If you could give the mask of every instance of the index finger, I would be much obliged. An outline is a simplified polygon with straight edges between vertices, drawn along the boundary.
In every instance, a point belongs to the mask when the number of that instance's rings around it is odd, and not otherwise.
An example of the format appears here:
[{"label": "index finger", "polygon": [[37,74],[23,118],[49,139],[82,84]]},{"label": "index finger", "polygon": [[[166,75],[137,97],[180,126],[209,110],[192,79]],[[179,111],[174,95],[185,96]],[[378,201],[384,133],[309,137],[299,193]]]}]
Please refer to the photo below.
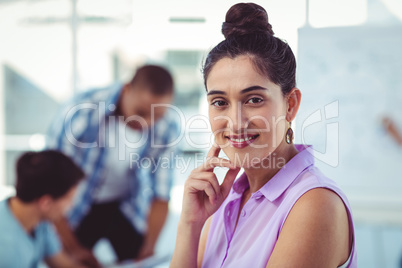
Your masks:
[{"label": "index finger", "polygon": [[214,141],[214,143],[209,151],[207,155],[207,158],[214,157],[218,157],[219,153],[221,149],[219,146],[220,145],[217,145]]}]

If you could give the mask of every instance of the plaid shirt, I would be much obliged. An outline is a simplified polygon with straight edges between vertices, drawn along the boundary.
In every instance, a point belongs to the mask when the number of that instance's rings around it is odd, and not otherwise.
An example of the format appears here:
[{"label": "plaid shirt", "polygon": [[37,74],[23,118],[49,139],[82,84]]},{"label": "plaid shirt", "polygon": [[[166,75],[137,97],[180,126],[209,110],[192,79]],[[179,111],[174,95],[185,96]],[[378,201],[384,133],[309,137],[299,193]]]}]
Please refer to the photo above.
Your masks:
[{"label": "plaid shirt", "polygon": [[[107,88],[88,91],[78,95],[65,105],[49,129],[47,144],[49,148],[60,150],[73,159],[86,173],[86,178],[79,186],[69,217],[70,224],[75,228],[88,212],[94,200],[94,195],[101,185],[105,172],[114,163],[106,163],[106,155],[108,151],[105,140],[105,125],[108,121],[108,117],[112,116],[120,95],[122,85],[114,85]],[[145,141],[138,149],[140,159],[146,159],[147,165],[136,168],[140,165],[134,165],[125,173],[130,182],[130,195],[121,202],[120,209],[138,231],[144,234],[147,228],[147,218],[152,199],[169,200],[173,178],[174,166],[173,162],[176,147],[168,144],[178,141],[179,133],[179,123],[173,119],[172,112],[168,109],[164,116],[153,125],[150,129],[143,133],[146,137]],[[165,165],[155,165],[159,161]]]}]

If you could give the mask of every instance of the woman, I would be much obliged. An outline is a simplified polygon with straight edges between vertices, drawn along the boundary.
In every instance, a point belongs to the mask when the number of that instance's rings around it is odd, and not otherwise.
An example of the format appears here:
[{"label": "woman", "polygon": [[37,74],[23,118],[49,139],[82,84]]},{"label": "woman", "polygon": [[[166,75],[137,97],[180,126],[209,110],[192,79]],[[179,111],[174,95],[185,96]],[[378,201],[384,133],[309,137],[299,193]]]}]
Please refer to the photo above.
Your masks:
[{"label": "woman", "polygon": [[[295,59],[289,45],[275,37],[266,12],[261,6],[250,3],[231,6],[221,29],[226,39],[209,52],[204,68],[204,78],[209,106],[209,116],[216,143],[209,152],[206,162],[192,172],[185,184],[182,213],[179,223],[175,250],[170,267],[352,267],[356,267],[353,224],[347,199],[334,182],[324,176],[314,165],[314,158],[307,146],[293,144],[293,133],[291,126],[300,105],[301,93],[295,86]],[[212,170],[217,166],[229,168],[221,186]],[[230,160],[217,157],[221,148]],[[245,172],[234,182],[241,167]]]}]

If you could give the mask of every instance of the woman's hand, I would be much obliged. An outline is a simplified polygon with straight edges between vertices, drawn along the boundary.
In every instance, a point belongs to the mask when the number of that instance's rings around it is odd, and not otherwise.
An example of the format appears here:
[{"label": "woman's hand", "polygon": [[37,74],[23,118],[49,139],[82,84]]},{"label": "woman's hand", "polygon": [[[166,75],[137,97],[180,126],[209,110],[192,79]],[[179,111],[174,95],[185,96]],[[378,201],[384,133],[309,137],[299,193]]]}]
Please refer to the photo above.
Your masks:
[{"label": "woman's hand", "polygon": [[[218,158],[220,148],[213,146],[209,151],[206,162],[199,167],[193,170],[186,182],[184,188],[183,203],[181,217],[179,222],[175,250],[170,265],[171,268],[191,267],[197,267],[197,256],[201,231],[205,222],[221,205],[227,196],[240,169],[235,167],[229,160]],[[213,172],[214,167],[227,167],[229,169],[221,186]]]},{"label": "woman's hand", "polygon": [[[206,162],[192,171],[184,186],[183,204],[181,218],[182,222],[188,224],[198,224],[202,227],[205,222],[221,205],[226,198],[240,169],[234,166],[229,160],[217,157],[221,149],[215,145],[209,151]],[[213,172],[215,167],[225,167],[229,169],[221,185],[220,186],[216,176]]]}]

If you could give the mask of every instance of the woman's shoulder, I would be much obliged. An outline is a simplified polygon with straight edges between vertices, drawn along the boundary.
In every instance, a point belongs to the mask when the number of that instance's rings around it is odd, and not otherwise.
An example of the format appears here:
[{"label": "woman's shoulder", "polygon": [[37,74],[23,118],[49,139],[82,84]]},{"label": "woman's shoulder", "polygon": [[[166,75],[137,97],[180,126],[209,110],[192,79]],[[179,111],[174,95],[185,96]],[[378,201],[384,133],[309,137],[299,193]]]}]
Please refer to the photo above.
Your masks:
[{"label": "woman's shoulder", "polygon": [[292,211],[297,211],[306,215],[308,215],[304,213],[312,214],[309,216],[316,217],[323,217],[326,219],[332,218],[342,214],[345,212],[345,206],[341,197],[335,192],[329,188],[317,187],[308,190],[302,195],[298,199],[292,209]]},{"label": "woman's shoulder", "polygon": [[305,209],[309,213],[317,213],[308,216],[313,217],[326,217],[330,219],[339,215],[350,215],[351,211],[349,202],[346,196],[342,190],[337,184],[337,183],[326,176],[317,168],[315,166],[311,166],[302,172],[293,182],[285,192],[282,198],[282,202],[284,207],[285,219],[290,212],[294,213],[294,211],[301,211],[301,213],[306,213]]},{"label": "woman's shoulder", "polygon": [[349,203],[347,197],[337,184],[337,183],[324,175],[319,169],[314,166],[311,166],[305,170],[294,180],[285,193],[282,202],[287,203],[289,208],[286,214],[288,214],[296,210],[305,213],[316,213],[309,216],[313,217],[320,217],[322,216],[330,218],[339,214],[336,213],[344,214],[345,212],[349,212]]},{"label": "woman's shoulder", "polygon": [[281,193],[281,197],[280,202],[288,203],[291,206],[305,193],[311,189],[322,188],[330,190],[338,194],[342,199],[346,199],[346,197],[335,181],[323,174],[315,164],[314,152],[311,145],[296,144],[296,148],[300,152],[292,158],[278,173],[273,179],[276,182],[268,182],[267,186],[275,186],[274,189],[280,189]]},{"label": "woman's shoulder", "polygon": [[[299,197],[308,191],[318,188],[329,190],[337,194],[342,199],[346,199],[346,197],[341,189],[335,181],[329,178],[320,171],[316,166],[312,165],[299,174],[292,183],[287,190],[287,195],[295,195],[299,195]],[[328,192],[326,191],[318,191],[321,192]]]},{"label": "woman's shoulder", "polygon": [[[280,228],[281,232],[281,240],[279,248],[292,242],[295,236],[301,238],[303,247],[317,255],[317,257],[331,251],[336,251],[336,259],[333,260],[338,266],[345,262],[352,253],[352,249],[354,242],[353,219],[352,221],[350,205],[347,198],[336,182],[326,176],[316,167],[313,165],[301,172],[289,187],[282,198],[282,204],[284,208],[282,220]],[[304,261],[302,253],[299,257],[298,261]],[[345,250],[336,250],[340,244]],[[332,259],[332,255],[327,257]]]},{"label": "woman's shoulder", "polygon": [[[350,227],[347,210],[342,200],[337,193],[327,188],[313,188],[306,192],[297,200],[286,218],[279,237],[277,245],[270,261],[271,264],[281,260],[284,253],[299,252],[289,261],[301,264],[319,264],[325,266],[332,264],[338,266],[345,263],[351,253],[353,232]],[[298,237],[299,245],[294,248],[295,237]],[[312,256],[315,257],[306,259],[305,256]]]}]

